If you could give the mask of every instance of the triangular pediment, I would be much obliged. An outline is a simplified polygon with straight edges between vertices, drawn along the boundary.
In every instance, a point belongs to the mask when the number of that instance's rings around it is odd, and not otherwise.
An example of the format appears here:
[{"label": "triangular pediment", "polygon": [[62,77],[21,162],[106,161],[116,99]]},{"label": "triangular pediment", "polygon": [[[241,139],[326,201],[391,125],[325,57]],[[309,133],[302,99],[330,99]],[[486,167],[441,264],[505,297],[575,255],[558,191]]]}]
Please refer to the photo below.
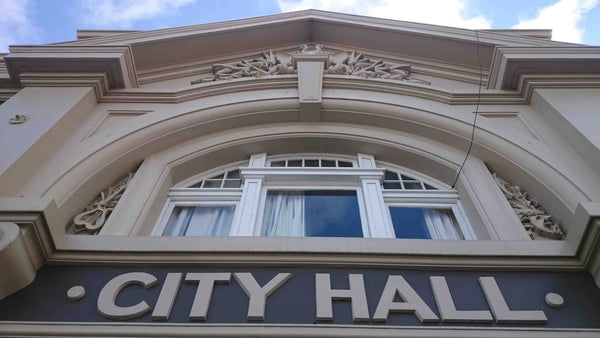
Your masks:
[{"label": "triangular pediment", "polygon": [[[597,69],[597,49],[590,49],[582,56],[580,46],[549,40],[550,30],[489,30],[479,31],[313,10],[307,10],[261,17],[149,31],[80,31],[79,40],[48,45],[32,46],[12,46],[9,54],[4,57],[7,73],[5,77],[6,87],[19,87],[25,85],[44,85],[68,74],[69,85],[100,82],[97,92],[112,88],[132,88],[185,78],[188,84],[209,75],[214,66],[223,63],[229,64],[257,57],[270,51],[283,55],[292,52],[307,43],[322,45],[333,54],[355,53],[379,59],[390,64],[408,64],[418,73],[469,83],[479,83],[479,75],[481,65],[484,85],[490,77],[491,88],[513,89],[517,87],[520,74],[529,70],[536,73],[572,73],[571,60],[584,60],[581,69],[574,70],[577,74]],[[560,54],[559,58],[549,58],[548,54]],[[540,57],[546,63],[540,64]]]},{"label": "triangular pediment", "polygon": [[[136,67],[140,71],[178,64],[182,65],[199,60],[211,60],[251,51],[257,52],[270,49],[278,49],[310,42],[333,46],[344,46],[348,49],[368,50],[466,65],[476,65],[475,50],[477,44],[475,32],[471,30],[367,17],[314,10],[301,11],[247,19],[157,30],[132,32],[102,31],[96,37],[65,43],[70,46],[99,45],[131,45]],[[511,34],[506,31],[480,31],[479,35],[482,61],[489,65],[495,46],[563,46],[568,44],[516,34]],[[86,30],[88,36],[93,34]]]}]

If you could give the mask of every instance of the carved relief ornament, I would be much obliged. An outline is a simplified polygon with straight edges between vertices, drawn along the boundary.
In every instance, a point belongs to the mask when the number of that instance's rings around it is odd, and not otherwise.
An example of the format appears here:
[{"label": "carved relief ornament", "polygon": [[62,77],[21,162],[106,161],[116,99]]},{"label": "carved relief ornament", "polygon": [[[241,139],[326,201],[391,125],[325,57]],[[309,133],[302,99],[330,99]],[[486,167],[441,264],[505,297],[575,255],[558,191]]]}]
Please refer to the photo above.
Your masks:
[{"label": "carved relief ornament", "polygon": [[134,173],[130,173],[114,185],[101,192],[97,198],[92,203],[86,207],[85,211],[75,216],[73,223],[75,233],[88,234],[98,234],[99,231],[105,223],[120,199],[132,178]]},{"label": "carved relief ornament", "polygon": [[399,64],[365,56],[355,51],[349,52],[343,52],[335,54],[324,51],[324,47],[319,44],[310,43],[301,45],[298,51],[294,53],[283,53],[279,55],[270,50],[262,53],[259,57],[231,63],[218,64],[212,65],[212,75],[198,80],[191,81],[192,85],[202,83],[248,77],[260,77],[270,75],[294,74],[298,71],[291,58],[292,54],[329,55],[329,62],[325,70],[326,74],[357,76],[365,78],[373,78],[403,81],[427,85],[432,83],[411,76],[411,66],[407,64]]},{"label": "carved relief ornament", "polygon": [[538,202],[532,199],[527,192],[521,192],[519,186],[514,186],[499,177],[494,172],[493,177],[507,199],[509,203],[519,218],[522,224],[532,239],[538,238],[541,236],[546,238],[559,240],[563,238],[564,234],[560,228],[558,222],[541,207]]}]

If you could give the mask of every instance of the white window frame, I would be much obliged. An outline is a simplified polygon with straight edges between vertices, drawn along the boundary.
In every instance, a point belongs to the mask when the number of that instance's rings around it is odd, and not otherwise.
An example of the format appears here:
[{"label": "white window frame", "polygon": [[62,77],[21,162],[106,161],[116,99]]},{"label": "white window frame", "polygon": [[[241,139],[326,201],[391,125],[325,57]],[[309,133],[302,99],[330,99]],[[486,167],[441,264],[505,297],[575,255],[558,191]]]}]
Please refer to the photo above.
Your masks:
[{"label": "white window frame", "polygon": [[[152,235],[162,237],[173,210],[179,206],[196,206],[235,205],[235,212],[229,236],[261,236],[268,190],[353,190],[357,193],[363,238],[395,238],[389,207],[422,207],[452,209],[460,230],[465,240],[477,239],[460,203],[458,193],[445,187],[443,183],[436,181],[417,172],[384,162],[376,162],[373,156],[365,154],[358,154],[354,158],[344,155],[338,156],[330,154],[293,154],[269,156],[265,154],[257,154],[251,156],[249,161],[236,162],[187,179],[170,189],[169,195]],[[412,177],[440,190],[417,190],[383,189],[382,184],[385,170],[389,170]],[[211,177],[220,172],[239,169],[243,188],[185,188],[201,180]],[[307,159],[343,160],[353,163],[353,167],[270,167],[272,161]]]},{"label": "white window frame", "polygon": [[337,191],[341,190],[352,191],[356,191],[359,208],[359,213],[361,221],[361,227],[363,234],[363,238],[371,238],[371,232],[368,225],[366,214],[362,189],[359,185],[320,185],[298,185],[298,182],[290,182],[290,185],[282,184],[279,182],[275,185],[264,185],[262,189],[259,205],[257,221],[254,227],[253,232],[254,236],[261,236],[264,219],[264,215],[266,206],[266,199],[268,191],[306,191],[310,190],[315,191],[321,191],[328,190]]},{"label": "white window frame", "polygon": [[[173,212],[176,207],[219,206],[235,206],[234,219],[239,208],[239,204],[242,194],[242,188],[172,188],[169,193],[167,200],[160,215],[156,226],[151,235],[152,236],[163,236],[170,218]],[[231,229],[229,236],[236,236]]]}]

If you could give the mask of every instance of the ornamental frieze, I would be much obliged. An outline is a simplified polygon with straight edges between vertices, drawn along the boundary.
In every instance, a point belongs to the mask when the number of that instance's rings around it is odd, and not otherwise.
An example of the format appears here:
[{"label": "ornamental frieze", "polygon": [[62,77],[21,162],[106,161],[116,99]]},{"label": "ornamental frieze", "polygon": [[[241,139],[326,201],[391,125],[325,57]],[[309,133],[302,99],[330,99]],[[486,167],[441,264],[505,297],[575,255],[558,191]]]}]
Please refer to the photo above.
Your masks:
[{"label": "ornamental frieze", "polygon": [[521,192],[520,187],[512,185],[494,173],[493,176],[496,182],[507,199],[509,203],[519,218],[523,226],[532,239],[537,239],[541,237],[558,240],[563,239],[564,235],[557,221],[542,208],[540,204],[529,196],[527,192]]},{"label": "ornamental frieze", "polygon": [[322,44],[302,44],[296,52],[279,54],[270,50],[262,53],[256,58],[242,60],[235,62],[212,65],[212,76],[192,81],[191,85],[202,83],[243,78],[258,78],[270,75],[279,75],[294,74],[298,71],[292,59],[292,55],[310,54],[315,55],[328,55],[328,61],[325,68],[324,73],[328,74],[354,76],[370,79],[384,79],[402,81],[431,86],[431,82],[412,77],[411,72],[411,65],[385,61],[381,59],[366,56],[355,51],[334,53],[324,51]]}]

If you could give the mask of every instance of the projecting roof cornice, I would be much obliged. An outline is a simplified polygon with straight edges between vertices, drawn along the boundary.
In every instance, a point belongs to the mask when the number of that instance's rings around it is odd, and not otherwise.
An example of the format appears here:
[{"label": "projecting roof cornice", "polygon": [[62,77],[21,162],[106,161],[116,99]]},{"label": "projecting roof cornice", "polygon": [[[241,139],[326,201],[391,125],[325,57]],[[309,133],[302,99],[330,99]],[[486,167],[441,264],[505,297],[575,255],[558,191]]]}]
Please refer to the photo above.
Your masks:
[{"label": "projecting roof cornice", "polygon": [[61,74],[86,73],[98,73],[106,75],[110,88],[134,88],[138,86],[137,76],[130,46],[71,46],[45,45],[43,46],[14,46],[10,48],[11,53],[3,57],[10,78],[15,82],[22,85],[22,75],[26,73],[52,73],[59,79]]},{"label": "projecting roof cornice", "polygon": [[[69,46],[131,45],[136,65],[141,70],[234,54],[250,50],[276,49],[281,46],[298,45],[309,42],[331,45],[346,46],[350,49],[372,50],[384,53],[410,56],[470,66],[477,65],[476,55],[477,39],[475,31],[464,29],[336,13],[314,10],[307,10],[246,19],[149,31],[129,32],[122,34],[98,34],[97,37],[62,43]],[[570,44],[499,31],[488,30],[478,32],[481,45],[480,54],[484,65],[489,64],[495,46],[573,46]]]},{"label": "projecting roof cornice", "polygon": [[591,47],[581,46],[579,47],[539,47],[535,48],[527,47],[500,47],[496,48],[491,65],[490,77],[488,83],[488,88],[493,89],[516,90],[523,75],[590,75],[600,76],[600,47]]},{"label": "projecting roof cornice", "polygon": [[[477,55],[486,75],[490,71],[489,89],[517,90],[524,77],[532,75],[539,76],[600,75],[600,48],[583,46],[530,37],[531,32],[523,31],[518,32],[490,30],[476,32],[471,30],[312,10],[303,11],[223,22],[149,31],[85,31],[81,40],[41,46],[12,46],[9,54],[3,57],[7,72],[0,79],[0,87],[11,89],[29,85],[63,85],[86,84],[77,73],[99,75],[106,83],[97,87],[102,90],[136,88],[139,84],[198,74],[198,69],[218,63],[235,61],[248,55],[270,50],[277,51],[310,42],[348,51],[357,50],[391,60],[419,60],[423,75],[437,76],[441,72],[459,81],[469,78],[473,84],[473,74],[479,74]],[[533,32],[539,36],[544,36],[549,32],[542,30]],[[428,68],[437,69],[437,74]]]}]

